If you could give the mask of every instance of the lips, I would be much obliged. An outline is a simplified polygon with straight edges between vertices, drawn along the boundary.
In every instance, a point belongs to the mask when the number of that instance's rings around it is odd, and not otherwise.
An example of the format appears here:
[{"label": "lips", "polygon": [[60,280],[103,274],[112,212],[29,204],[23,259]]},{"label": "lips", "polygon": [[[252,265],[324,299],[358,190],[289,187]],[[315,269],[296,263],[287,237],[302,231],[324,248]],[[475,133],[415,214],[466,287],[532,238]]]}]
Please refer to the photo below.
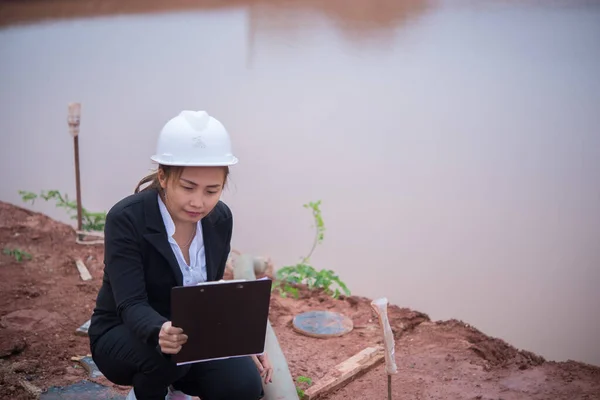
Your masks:
[{"label": "lips", "polygon": [[199,217],[203,214],[202,213],[196,212],[192,212],[186,211],[186,212],[190,217],[195,218]]}]

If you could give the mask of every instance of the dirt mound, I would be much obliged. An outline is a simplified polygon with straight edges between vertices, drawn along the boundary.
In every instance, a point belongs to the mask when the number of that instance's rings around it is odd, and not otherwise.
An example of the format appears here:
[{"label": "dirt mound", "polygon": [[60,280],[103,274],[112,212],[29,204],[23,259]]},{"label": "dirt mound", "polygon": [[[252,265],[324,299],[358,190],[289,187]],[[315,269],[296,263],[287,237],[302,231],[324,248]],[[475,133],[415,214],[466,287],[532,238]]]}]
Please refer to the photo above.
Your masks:
[{"label": "dirt mound", "polygon": [[[102,246],[83,246],[75,244],[75,230],[69,226],[55,221],[44,215],[5,203],[0,202],[0,242],[3,248],[0,258],[0,358],[4,361],[0,370],[0,398],[30,398],[32,387],[44,388],[53,385],[63,385],[85,378],[86,374],[81,368],[70,360],[72,356],[89,354],[89,346],[86,339],[74,335],[75,330],[90,317],[102,273]],[[75,263],[76,258],[83,260],[95,279],[87,282],[81,282]],[[23,369],[18,365],[33,365],[37,366]]]},{"label": "dirt mound", "polygon": [[484,334],[475,328],[459,320],[452,319],[448,321],[441,321],[436,324],[456,334],[462,334],[470,344],[469,349],[479,357],[487,362],[486,368],[500,367],[504,367],[512,365],[516,365],[521,369],[527,369],[528,367],[540,365],[545,362],[544,358],[528,351],[518,349],[498,338],[491,337]]},{"label": "dirt mound", "polygon": [[402,334],[413,330],[414,328],[422,323],[431,320],[427,314],[406,308],[401,308],[391,304],[388,308],[388,315],[391,327],[394,334],[394,338],[398,340]]},{"label": "dirt mound", "polygon": [[0,325],[4,328],[20,331],[28,331],[52,328],[58,325],[63,316],[55,312],[51,312],[41,309],[25,310],[19,310],[6,315],[0,319]]},{"label": "dirt mound", "polygon": [[[103,272],[103,245],[76,245],[74,230],[43,215],[0,202],[0,243],[13,253],[0,255],[0,398],[21,399],[35,398],[35,393],[50,386],[63,386],[88,378],[86,371],[70,358],[89,354],[88,338],[74,334],[75,330],[90,318]],[[396,355],[399,371],[393,378],[395,398],[462,399],[600,399],[600,368],[573,362],[563,363],[545,362],[543,358],[529,352],[518,350],[501,340],[487,336],[461,321],[432,322],[427,315],[413,310],[389,305],[388,314],[396,342]],[[367,347],[382,343],[382,335],[368,298],[356,296],[333,299],[321,291],[311,291],[300,285],[298,299],[273,294],[270,313],[270,320],[287,360],[294,379],[303,376],[318,382],[335,366]],[[308,310],[327,310],[339,312],[351,318],[354,326],[351,332],[341,337],[322,339],[304,336],[294,331],[291,326],[293,316]],[[366,399],[387,398],[385,370],[380,366],[325,398],[332,399]],[[91,281],[82,281],[75,265],[77,258],[84,262],[93,277]],[[103,378],[91,379],[102,384],[111,385]],[[125,394],[128,388],[115,387]]]},{"label": "dirt mound", "polygon": [[14,355],[21,353],[27,346],[27,342],[16,332],[5,328],[0,329],[0,358],[8,357]]},{"label": "dirt mound", "polygon": [[[395,344],[398,372],[392,376],[392,397],[398,399],[462,400],[466,399],[495,400],[502,399],[507,400],[590,399],[600,399],[600,368],[578,363],[545,362],[537,356],[517,350],[500,340],[487,337],[468,325],[456,320],[439,322],[423,322],[400,337]],[[348,398],[375,399],[387,398],[387,378],[384,365],[380,365],[369,373],[356,379],[327,398],[331,400],[344,400]],[[527,369],[522,369],[522,364],[527,365]]]}]

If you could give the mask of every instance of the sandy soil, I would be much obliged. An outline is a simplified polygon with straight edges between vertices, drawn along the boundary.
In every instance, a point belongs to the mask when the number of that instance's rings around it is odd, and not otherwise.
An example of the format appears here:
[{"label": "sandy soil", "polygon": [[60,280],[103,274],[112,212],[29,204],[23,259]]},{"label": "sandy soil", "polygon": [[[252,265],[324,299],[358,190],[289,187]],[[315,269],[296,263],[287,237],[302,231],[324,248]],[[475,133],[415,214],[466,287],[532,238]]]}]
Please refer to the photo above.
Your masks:
[{"label": "sandy soil", "polygon": [[[73,228],[38,214],[0,201],[0,241],[3,249],[19,249],[32,255],[31,259],[17,262],[14,256],[0,253],[0,398],[31,399],[36,388],[43,390],[53,385],[62,386],[87,378],[87,372],[70,358],[89,354],[87,338],[75,334],[75,330],[89,318],[102,277],[102,245],[75,245]],[[396,361],[399,369],[392,379],[393,399],[600,399],[600,368],[574,362],[548,362],[535,354],[518,350],[501,340],[487,336],[460,321],[431,321],[425,313],[390,305],[389,314],[396,341]],[[352,297],[334,300],[321,293],[302,289],[298,299],[273,296],[270,319],[288,361],[292,375],[310,377],[315,384],[333,367],[366,347],[382,342],[376,319],[366,298]],[[344,337],[330,339],[320,339],[300,335],[291,328],[292,318],[299,312],[317,309],[338,311],[352,318],[355,329]],[[384,365],[381,364],[325,398],[331,399],[387,399],[387,387]],[[83,260],[94,278],[83,283],[74,263],[77,258]],[[108,384],[102,377],[96,382]],[[116,388],[124,392],[128,388]]]}]

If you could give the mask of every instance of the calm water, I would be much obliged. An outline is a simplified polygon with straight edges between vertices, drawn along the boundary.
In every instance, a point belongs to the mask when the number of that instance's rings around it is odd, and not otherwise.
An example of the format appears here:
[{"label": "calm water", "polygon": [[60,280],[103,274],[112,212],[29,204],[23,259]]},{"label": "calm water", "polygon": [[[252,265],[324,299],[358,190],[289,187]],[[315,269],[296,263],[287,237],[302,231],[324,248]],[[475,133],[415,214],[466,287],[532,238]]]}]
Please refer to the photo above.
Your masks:
[{"label": "calm water", "polygon": [[[164,122],[184,108],[209,110],[229,127],[241,163],[233,169],[233,181],[225,197],[235,212],[234,248],[272,257],[279,266],[294,262],[311,248],[311,217],[301,204],[321,198],[327,237],[312,259],[316,267],[335,269],[357,295],[387,296],[393,303],[426,312],[434,319],[459,318],[494,336],[556,360],[573,359],[600,364],[600,2],[485,1],[409,2],[398,8],[393,2],[351,1],[335,1],[325,8],[316,1],[240,3],[229,8],[185,9],[159,14],[108,15],[2,27],[0,31],[0,135],[0,167],[5,171],[0,199],[22,205],[17,190],[59,189],[75,196],[72,146],[66,123],[66,104],[71,101],[82,101],[81,151],[84,207],[102,211],[130,192],[148,169],[158,131]],[[36,204],[33,208],[65,221],[65,215],[48,204]]]}]

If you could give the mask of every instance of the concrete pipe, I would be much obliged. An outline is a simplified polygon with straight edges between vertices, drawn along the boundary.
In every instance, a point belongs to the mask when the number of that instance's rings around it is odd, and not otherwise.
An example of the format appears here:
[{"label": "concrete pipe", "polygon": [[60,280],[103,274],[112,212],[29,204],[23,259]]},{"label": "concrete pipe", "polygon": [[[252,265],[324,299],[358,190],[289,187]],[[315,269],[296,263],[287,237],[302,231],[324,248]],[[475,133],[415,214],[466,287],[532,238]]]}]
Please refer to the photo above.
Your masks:
[{"label": "concrete pipe", "polygon": [[[267,321],[267,327],[265,349],[273,367],[273,374],[272,383],[267,384],[263,384],[265,395],[264,400],[290,400],[299,399],[294,382],[284,355],[269,321]],[[266,270],[266,262],[250,255],[240,255],[233,263],[233,274],[235,279],[256,280],[256,272],[261,273]]]}]

